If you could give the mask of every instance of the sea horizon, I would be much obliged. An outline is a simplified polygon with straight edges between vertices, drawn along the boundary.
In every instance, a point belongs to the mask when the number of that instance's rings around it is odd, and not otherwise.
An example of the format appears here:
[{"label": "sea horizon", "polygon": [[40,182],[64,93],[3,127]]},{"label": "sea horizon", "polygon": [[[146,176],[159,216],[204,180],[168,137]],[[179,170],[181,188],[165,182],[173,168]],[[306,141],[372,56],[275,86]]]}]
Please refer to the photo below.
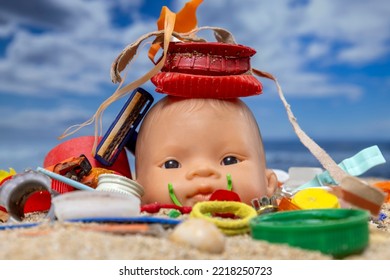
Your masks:
[{"label": "sea horizon", "polygon": [[[345,159],[353,156],[364,149],[376,145],[378,147],[386,161],[385,163],[373,167],[361,175],[360,177],[371,177],[390,178],[390,140],[355,139],[351,140],[345,139],[316,139],[317,144],[321,147],[338,163]],[[287,172],[290,167],[322,167],[320,163],[300,141],[299,139],[276,139],[266,138],[263,139],[267,165],[268,168],[279,169]]]}]

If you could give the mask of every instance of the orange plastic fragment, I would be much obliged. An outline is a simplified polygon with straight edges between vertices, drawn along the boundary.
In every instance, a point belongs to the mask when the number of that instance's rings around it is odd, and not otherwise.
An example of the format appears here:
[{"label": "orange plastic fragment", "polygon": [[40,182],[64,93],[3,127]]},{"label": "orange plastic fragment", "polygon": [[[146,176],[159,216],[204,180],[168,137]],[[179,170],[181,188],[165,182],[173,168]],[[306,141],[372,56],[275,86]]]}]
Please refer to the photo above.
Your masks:
[{"label": "orange plastic fragment", "polygon": [[[174,26],[174,31],[180,33],[184,33],[189,32],[197,27],[196,11],[198,7],[204,0],[192,0],[187,2],[183,8],[176,14],[176,18]],[[171,12],[168,7],[164,6],[163,5],[160,15],[159,19],[157,21],[157,27],[159,31],[165,29],[165,18],[167,12]],[[148,53],[148,57],[154,62],[155,56],[160,48],[161,47],[159,43],[154,43],[150,48]]]},{"label": "orange plastic fragment", "polygon": [[381,182],[377,182],[373,184],[374,186],[375,187],[376,187],[380,189],[386,193],[387,195],[385,202],[388,203],[390,203],[390,181],[379,181]]},{"label": "orange plastic fragment", "polygon": [[132,234],[141,233],[146,234],[151,233],[151,226],[146,224],[121,224],[113,223],[111,224],[93,224],[85,225],[81,227],[84,230],[88,230],[102,232],[117,234]]},{"label": "orange plastic fragment", "polygon": [[286,211],[297,210],[301,210],[301,208],[292,202],[289,198],[283,197],[282,197],[278,205],[278,211]]},{"label": "orange plastic fragment", "polygon": [[0,209],[0,223],[3,223],[8,221],[9,217],[8,213],[6,212],[4,208],[2,209]]},{"label": "orange plastic fragment", "polygon": [[[190,31],[197,27],[197,24],[196,11],[198,7],[203,1],[204,0],[192,0],[188,2],[187,2],[183,8],[176,14],[176,20],[174,28],[174,31],[181,33],[189,32]],[[163,18],[162,23],[157,22],[157,24],[160,31],[163,27],[164,20]],[[164,13],[164,19],[165,17],[165,11]]]}]

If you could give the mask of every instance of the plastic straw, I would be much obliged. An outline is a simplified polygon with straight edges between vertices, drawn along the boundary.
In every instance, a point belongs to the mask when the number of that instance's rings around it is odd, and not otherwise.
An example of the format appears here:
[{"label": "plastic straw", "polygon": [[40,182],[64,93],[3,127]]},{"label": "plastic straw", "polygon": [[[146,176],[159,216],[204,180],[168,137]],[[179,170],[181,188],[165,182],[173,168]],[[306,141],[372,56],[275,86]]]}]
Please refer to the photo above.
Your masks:
[{"label": "plastic straw", "polygon": [[90,187],[86,185],[71,179],[53,172],[52,172],[41,167],[37,167],[37,171],[42,173],[50,177],[51,178],[67,184],[77,189],[81,190],[94,191],[95,189]]}]

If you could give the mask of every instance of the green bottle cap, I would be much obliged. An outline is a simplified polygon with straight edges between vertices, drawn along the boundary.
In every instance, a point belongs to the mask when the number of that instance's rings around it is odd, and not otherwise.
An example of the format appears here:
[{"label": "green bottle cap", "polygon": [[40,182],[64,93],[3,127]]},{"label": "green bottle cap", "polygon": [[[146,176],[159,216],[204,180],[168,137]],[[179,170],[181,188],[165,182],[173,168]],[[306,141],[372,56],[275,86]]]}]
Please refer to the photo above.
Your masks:
[{"label": "green bottle cap", "polygon": [[369,218],[369,212],[358,209],[343,209],[329,209],[301,210],[287,211],[272,213],[255,217],[250,222],[250,227],[252,238],[267,241],[273,243],[284,243],[292,246],[310,250],[316,250],[326,254],[331,255],[336,258],[342,258],[348,255],[361,252],[368,244],[369,238],[369,228],[368,224]]}]

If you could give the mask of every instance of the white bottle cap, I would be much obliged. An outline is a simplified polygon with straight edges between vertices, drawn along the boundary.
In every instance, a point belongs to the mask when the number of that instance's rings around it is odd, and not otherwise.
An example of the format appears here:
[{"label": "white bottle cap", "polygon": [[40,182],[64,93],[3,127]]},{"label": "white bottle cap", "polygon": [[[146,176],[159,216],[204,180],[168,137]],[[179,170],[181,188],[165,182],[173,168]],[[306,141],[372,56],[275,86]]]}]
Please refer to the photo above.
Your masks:
[{"label": "white bottle cap", "polygon": [[110,174],[103,174],[99,175],[98,180],[98,185],[96,189],[98,191],[116,192],[128,195],[133,195],[140,199],[144,194],[144,188],[139,184],[135,181],[128,178],[124,176],[108,173]]}]

